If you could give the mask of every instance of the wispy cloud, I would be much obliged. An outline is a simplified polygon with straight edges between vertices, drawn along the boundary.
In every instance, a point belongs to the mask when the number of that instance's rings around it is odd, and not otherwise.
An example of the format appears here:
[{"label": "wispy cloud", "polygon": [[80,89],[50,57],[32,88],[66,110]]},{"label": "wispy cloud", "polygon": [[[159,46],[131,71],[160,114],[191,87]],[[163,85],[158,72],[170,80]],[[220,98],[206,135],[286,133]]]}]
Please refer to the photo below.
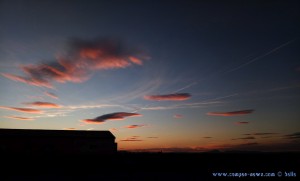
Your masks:
[{"label": "wispy cloud", "polygon": [[159,137],[150,136],[152,137],[148,137],[146,138],[153,139],[157,139]]},{"label": "wispy cloud", "polygon": [[226,112],[208,112],[207,115],[214,116],[234,116],[245,115],[253,113],[254,110],[238,110],[240,111]]},{"label": "wispy cloud", "polygon": [[43,114],[32,116],[34,118],[45,118],[60,117],[64,117],[68,116],[69,113],[72,112],[72,111],[64,109],[63,109],[59,108],[61,109],[54,109],[56,110],[51,109],[45,110],[43,113]]},{"label": "wispy cloud", "polygon": [[56,94],[46,91],[44,93],[45,95],[54,99],[58,99],[58,96]]},{"label": "wispy cloud", "polygon": [[194,108],[204,108],[212,106],[217,106],[223,103],[224,102],[218,101],[211,101],[207,102],[200,102],[190,103],[180,104],[165,106],[153,106],[143,107],[140,109],[145,110],[166,110],[177,109]]},{"label": "wispy cloud", "polygon": [[44,100],[43,96],[34,96],[28,95],[27,98],[37,100]]},{"label": "wispy cloud", "polygon": [[30,121],[35,120],[35,119],[28,117],[12,116],[4,116],[4,117],[12,119],[21,120]]},{"label": "wispy cloud", "polygon": [[177,93],[173,94],[159,95],[148,95],[144,96],[145,101],[146,100],[159,101],[181,101],[189,99],[191,96],[191,94],[187,93]]},{"label": "wispy cloud", "polygon": [[[118,96],[115,96],[108,98],[109,103],[110,102],[129,102],[135,99],[139,99],[145,95],[146,95],[158,89],[163,82],[161,78],[156,75],[156,77],[147,78],[147,80],[144,80],[137,83],[133,84],[131,89],[129,92],[122,94]],[[134,109],[139,110],[141,109],[138,107],[134,107]],[[132,107],[131,108],[132,110]]]},{"label": "wispy cloud", "polygon": [[46,102],[42,102],[38,101],[36,102],[31,102],[23,103],[23,104],[31,106],[46,108],[58,108],[63,107],[59,105],[54,103]]},{"label": "wispy cloud", "polygon": [[37,79],[33,78],[24,77],[20,76],[7,73],[1,73],[1,75],[9,79],[19,82],[26,83],[26,84],[40,87],[53,88],[53,87],[48,81],[42,80]]},{"label": "wispy cloud", "polygon": [[249,136],[256,136],[262,138],[271,138],[279,134],[280,133],[270,132],[258,132],[256,133],[250,133],[244,134],[242,135]]},{"label": "wispy cloud", "polygon": [[251,133],[244,134],[242,135],[252,136],[250,135],[255,136],[260,136],[273,135],[279,134],[280,133],[270,132],[259,132],[255,133]]},{"label": "wispy cloud", "polygon": [[242,125],[249,124],[249,122],[245,121],[241,121],[239,122],[235,122],[236,125]]},{"label": "wispy cloud", "polygon": [[122,120],[126,118],[127,117],[141,116],[141,114],[135,113],[120,112],[116,112],[116,113],[107,114],[97,117],[93,119],[86,119],[81,121],[87,124],[100,124],[105,122],[109,120]]},{"label": "wispy cloud", "polygon": [[183,118],[183,115],[179,114],[175,114],[173,117],[177,119],[179,119]]},{"label": "wispy cloud", "polygon": [[202,138],[209,139],[213,137],[211,137],[204,137]]},{"label": "wispy cloud", "polygon": [[267,132],[261,133],[263,132],[259,132],[257,133],[256,133],[251,134],[257,136],[268,135],[273,135],[278,134],[280,133]]},{"label": "wispy cloud", "polygon": [[100,39],[89,41],[77,39],[73,39],[70,43],[66,54],[59,57],[54,61],[47,63],[43,63],[35,65],[21,65],[20,67],[25,76],[14,75],[6,73],[2,73],[3,76],[12,80],[36,86],[50,88],[54,88],[51,82],[56,82],[60,83],[71,82],[78,83],[83,82],[89,79],[92,71],[99,70],[117,69],[126,68],[133,65],[143,65],[142,59],[146,57],[142,51],[133,48],[129,48],[119,41],[108,39]]},{"label": "wispy cloud", "polygon": [[139,140],[140,136],[132,136],[130,137],[129,137],[125,139],[119,140],[122,141],[134,141],[132,142],[137,141],[145,141],[141,139],[140,138]]},{"label": "wispy cloud", "polygon": [[250,142],[246,143],[242,143],[237,146],[245,146],[258,145],[258,143],[256,142]]},{"label": "wispy cloud", "polygon": [[244,137],[232,139],[233,140],[248,140],[255,139],[255,137],[251,136],[247,136],[249,137]]},{"label": "wispy cloud", "polygon": [[284,138],[289,139],[300,139],[300,132],[295,132],[297,133],[287,134],[289,135],[284,135]]},{"label": "wispy cloud", "polygon": [[126,128],[130,128],[131,129],[136,128],[145,127],[147,125],[142,124],[140,125],[129,125],[124,127]]},{"label": "wispy cloud", "polygon": [[0,106],[0,109],[12,110],[15,111],[28,113],[37,114],[42,114],[43,112],[43,111],[35,109],[27,108],[10,107],[4,106]]},{"label": "wispy cloud", "polygon": [[72,110],[81,109],[90,109],[101,108],[116,107],[122,107],[121,105],[107,104],[95,104],[93,105],[78,105],[68,106],[64,106],[64,108]]},{"label": "wispy cloud", "polygon": [[173,92],[175,93],[179,92],[188,88],[192,86],[197,84],[199,82],[195,82],[191,83]]}]

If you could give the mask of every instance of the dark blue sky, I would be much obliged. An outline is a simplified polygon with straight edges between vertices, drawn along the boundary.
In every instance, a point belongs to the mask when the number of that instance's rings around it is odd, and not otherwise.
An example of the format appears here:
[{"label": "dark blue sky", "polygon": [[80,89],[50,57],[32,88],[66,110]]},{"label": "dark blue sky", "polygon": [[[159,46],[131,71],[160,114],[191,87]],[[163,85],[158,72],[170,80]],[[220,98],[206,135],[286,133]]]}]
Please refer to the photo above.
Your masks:
[{"label": "dark blue sky", "polygon": [[[287,135],[299,135],[300,121],[299,107],[300,69],[299,51],[300,43],[300,4],[296,1],[174,1],[55,1],[41,1],[1,0],[0,5],[0,83],[1,128],[76,129],[111,129],[120,143],[120,149],[187,148],[194,150],[217,148],[221,149],[234,148],[247,144],[253,145],[244,149],[270,149],[276,147],[279,151],[289,149],[299,150],[299,139]],[[257,133],[273,133],[267,138],[262,138]],[[242,139],[244,134],[252,134],[254,139]],[[85,120],[91,120],[94,124],[88,124]],[[115,119],[125,119],[122,121],[110,121]],[[142,141],[131,141],[138,138]],[[27,108],[34,110],[23,110]]]}]

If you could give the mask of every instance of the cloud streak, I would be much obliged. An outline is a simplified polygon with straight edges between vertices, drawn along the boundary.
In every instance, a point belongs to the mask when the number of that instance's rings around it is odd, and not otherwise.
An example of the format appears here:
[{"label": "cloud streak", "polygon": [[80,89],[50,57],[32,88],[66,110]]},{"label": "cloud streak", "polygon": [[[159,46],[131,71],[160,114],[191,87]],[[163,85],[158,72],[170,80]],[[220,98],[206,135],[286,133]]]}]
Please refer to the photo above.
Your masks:
[{"label": "cloud streak", "polygon": [[49,92],[45,91],[47,92],[44,92],[45,95],[54,99],[58,99],[58,96],[56,94]]},{"label": "cloud streak", "polygon": [[280,133],[268,132],[258,132],[256,133],[250,133],[244,134],[242,135],[249,136],[267,136],[279,134]]},{"label": "cloud streak", "polygon": [[174,94],[158,95],[145,95],[144,98],[145,100],[158,101],[181,101],[189,99],[191,96],[191,94],[187,93],[176,93]]},{"label": "cloud streak", "polygon": [[159,106],[145,107],[141,107],[142,110],[168,110],[177,109],[194,108],[205,108],[211,106],[217,106],[223,103],[224,102],[216,101],[212,101],[208,102],[199,102],[191,103],[181,104],[165,106]]},{"label": "cloud streak", "polygon": [[20,82],[39,87],[54,88],[52,82],[64,83],[68,82],[79,83],[83,82],[89,79],[91,75],[91,72],[98,70],[121,69],[129,67],[133,65],[143,65],[142,59],[145,58],[142,51],[133,48],[129,48],[119,41],[108,39],[98,39],[90,41],[74,39],[68,43],[69,47],[66,54],[60,56],[54,61],[33,65],[21,65],[20,68],[25,75],[25,76],[14,75],[6,73],[2,73],[2,76],[15,81]]},{"label": "cloud streak", "polygon": [[173,117],[177,119],[179,119],[183,118],[183,115],[177,114],[176,113]]},{"label": "cloud streak", "polygon": [[13,111],[22,112],[36,114],[42,114],[43,112],[43,111],[35,109],[27,108],[10,107],[4,106],[0,106],[0,109],[13,110]]},{"label": "cloud streak", "polygon": [[67,106],[63,106],[63,108],[71,110],[84,109],[93,109],[102,108],[117,107],[122,107],[121,105],[107,104],[95,104],[93,105],[75,105]]},{"label": "cloud streak", "polygon": [[285,135],[285,138],[288,139],[300,139],[300,132],[296,132],[296,133]]},{"label": "cloud streak", "polygon": [[130,117],[141,116],[141,114],[135,113],[120,112],[116,112],[116,113],[107,114],[97,117],[93,119],[86,119],[81,121],[87,124],[100,124],[105,122],[109,120],[123,120],[127,117]]},{"label": "cloud streak", "polygon": [[60,108],[61,106],[57,104],[48,102],[44,102],[36,101],[38,102],[33,102],[23,103],[23,104],[36,107],[49,108]]},{"label": "cloud streak", "polygon": [[265,133],[260,132],[258,133],[254,133],[251,135],[260,136],[267,135],[271,135],[280,134],[278,133],[264,132]]},{"label": "cloud streak", "polygon": [[35,120],[35,119],[27,117],[13,116],[6,116],[4,117],[12,119],[21,120],[30,121]]},{"label": "cloud streak", "polygon": [[208,112],[207,115],[214,116],[236,116],[245,115],[253,113],[254,110],[239,110],[241,111],[226,112]]},{"label": "cloud streak", "polygon": [[140,139],[139,140],[140,136],[132,136],[130,137],[125,139],[119,140],[122,141],[132,142],[141,141],[145,141]]},{"label": "cloud streak", "polygon": [[239,122],[235,122],[236,125],[242,125],[249,124],[249,122],[245,121],[241,121]]},{"label": "cloud streak", "polygon": [[232,139],[233,140],[251,140],[256,138],[252,136],[247,136],[249,137],[244,137]]},{"label": "cloud streak", "polygon": [[11,80],[18,82],[26,83],[26,84],[40,87],[53,88],[53,87],[48,81],[44,81],[37,79],[29,77],[25,77],[11,74],[7,73],[1,73],[1,75]]},{"label": "cloud streak", "polygon": [[124,127],[127,128],[132,129],[136,128],[145,127],[147,125],[142,125],[144,124],[140,125],[129,125]]}]

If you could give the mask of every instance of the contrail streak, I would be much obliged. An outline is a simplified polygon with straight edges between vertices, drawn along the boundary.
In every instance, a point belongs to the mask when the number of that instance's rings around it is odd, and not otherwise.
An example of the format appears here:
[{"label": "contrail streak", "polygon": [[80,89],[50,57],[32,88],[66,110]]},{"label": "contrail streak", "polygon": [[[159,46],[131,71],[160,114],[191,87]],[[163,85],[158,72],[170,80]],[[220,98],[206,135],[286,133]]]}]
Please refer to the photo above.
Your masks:
[{"label": "contrail streak", "polygon": [[199,83],[195,82],[194,82],[188,85],[173,92],[174,93],[176,93],[183,90],[188,88]]},{"label": "contrail streak", "polygon": [[241,65],[226,72],[227,73],[229,73],[237,70],[254,62],[265,57],[266,56],[267,56],[275,52],[291,43],[295,41],[298,38],[291,40],[269,51],[264,54],[254,58],[247,62]]},{"label": "contrail streak", "polygon": [[227,98],[232,97],[239,95],[238,93],[236,93],[229,95],[215,98],[211,99],[209,99],[201,102],[209,101],[212,101],[219,100]]}]

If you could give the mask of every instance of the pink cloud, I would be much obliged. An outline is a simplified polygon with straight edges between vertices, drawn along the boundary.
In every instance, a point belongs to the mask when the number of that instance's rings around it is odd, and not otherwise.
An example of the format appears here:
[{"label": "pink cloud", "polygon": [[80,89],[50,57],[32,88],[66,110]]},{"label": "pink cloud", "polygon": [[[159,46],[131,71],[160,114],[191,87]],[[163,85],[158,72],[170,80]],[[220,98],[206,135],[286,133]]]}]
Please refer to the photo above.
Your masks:
[{"label": "pink cloud", "polygon": [[254,110],[239,110],[241,111],[226,112],[208,112],[207,115],[214,116],[236,116],[249,114],[253,113]]},{"label": "pink cloud", "polygon": [[86,124],[101,124],[105,122],[106,121],[98,121],[94,119],[85,119],[80,121]]},{"label": "pink cloud", "polygon": [[57,58],[57,60],[48,63],[33,65],[22,65],[21,69],[26,76],[20,76],[6,73],[2,73],[3,76],[12,80],[36,86],[49,88],[53,88],[52,82],[64,83],[68,82],[79,83],[83,82],[89,79],[92,71],[103,70],[127,68],[133,65],[142,65],[143,63],[140,57],[145,57],[142,52],[136,49],[131,49],[117,41],[106,39],[99,39],[92,41],[86,41],[76,39],[78,40],[71,41],[69,45],[69,51],[64,55]]},{"label": "pink cloud", "polygon": [[24,120],[29,121],[34,120],[36,119],[26,117],[12,116],[4,116],[7,118],[19,120]]},{"label": "pink cloud", "polygon": [[183,115],[177,114],[176,113],[173,117],[177,119],[179,119],[183,118]]},{"label": "pink cloud", "polygon": [[141,114],[135,113],[120,112],[116,112],[116,113],[107,114],[97,117],[93,119],[86,119],[81,121],[87,124],[100,124],[106,122],[108,120],[122,120],[126,118],[126,117],[130,117],[141,116]]},{"label": "pink cloud", "polygon": [[136,128],[145,127],[147,125],[129,125],[124,127],[127,128],[131,129]]},{"label": "pink cloud", "polygon": [[47,108],[60,108],[61,106],[54,103],[46,102],[40,102],[38,101],[36,102],[22,103],[30,106],[33,106]]},{"label": "pink cloud", "polygon": [[143,63],[141,60],[133,56],[130,56],[129,59],[132,63],[139,65],[142,65]]},{"label": "pink cloud", "polygon": [[176,93],[174,94],[158,95],[148,95],[144,96],[145,101],[146,100],[161,101],[181,101],[189,99],[192,96],[188,93]]},{"label": "pink cloud", "polygon": [[36,114],[42,114],[43,112],[43,111],[35,109],[27,108],[20,108],[14,107],[0,106],[1,109],[5,109],[10,110],[21,112]]},{"label": "pink cloud", "polygon": [[33,78],[29,78],[16,75],[5,73],[1,73],[1,75],[9,79],[19,82],[26,83],[26,84],[40,87],[53,88],[53,87],[48,81],[35,79]]}]

